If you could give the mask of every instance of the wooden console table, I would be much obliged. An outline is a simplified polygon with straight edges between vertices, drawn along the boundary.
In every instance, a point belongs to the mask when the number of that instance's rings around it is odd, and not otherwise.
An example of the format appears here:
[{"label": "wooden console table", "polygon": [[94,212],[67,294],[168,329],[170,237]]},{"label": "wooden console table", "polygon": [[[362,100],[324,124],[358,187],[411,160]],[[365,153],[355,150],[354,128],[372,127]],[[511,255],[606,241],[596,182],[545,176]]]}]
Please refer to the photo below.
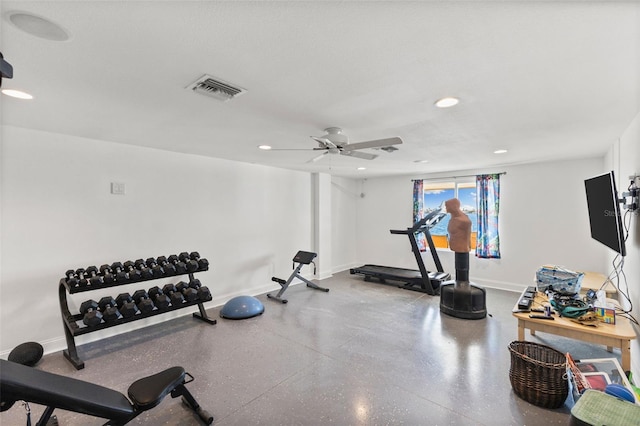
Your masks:
[{"label": "wooden console table", "polygon": [[[525,329],[529,329],[532,336],[537,332],[549,333],[590,343],[605,345],[610,352],[614,346],[621,349],[621,365],[624,371],[629,371],[631,367],[630,341],[637,337],[630,321],[626,318],[616,316],[616,325],[599,323],[597,327],[581,325],[566,318],[553,315],[554,320],[529,318],[530,312],[517,312],[517,304],[512,315],[518,319],[518,340],[525,341]],[[538,293],[533,306],[541,306],[547,302],[547,298]]]},{"label": "wooden console table", "polygon": [[581,285],[581,293],[584,294],[588,290],[593,290],[598,291],[604,284],[604,288],[607,298],[612,298],[616,297],[617,291],[613,284],[609,281],[605,275],[600,273],[594,272],[584,272],[584,276]]}]

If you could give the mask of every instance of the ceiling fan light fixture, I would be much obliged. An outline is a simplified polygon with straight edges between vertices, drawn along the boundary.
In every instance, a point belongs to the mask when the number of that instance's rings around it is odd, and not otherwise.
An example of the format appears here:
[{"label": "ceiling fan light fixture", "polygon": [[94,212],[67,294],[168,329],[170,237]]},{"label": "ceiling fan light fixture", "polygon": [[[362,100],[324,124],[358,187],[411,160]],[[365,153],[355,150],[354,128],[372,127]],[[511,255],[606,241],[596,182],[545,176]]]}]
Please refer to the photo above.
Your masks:
[{"label": "ceiling fan light fixture", "polygon": [[459,99],[454,97],[445,97],[440,99],[435,102],[435,106],[439,108],[448,108],[456,105],[459,103]]}]

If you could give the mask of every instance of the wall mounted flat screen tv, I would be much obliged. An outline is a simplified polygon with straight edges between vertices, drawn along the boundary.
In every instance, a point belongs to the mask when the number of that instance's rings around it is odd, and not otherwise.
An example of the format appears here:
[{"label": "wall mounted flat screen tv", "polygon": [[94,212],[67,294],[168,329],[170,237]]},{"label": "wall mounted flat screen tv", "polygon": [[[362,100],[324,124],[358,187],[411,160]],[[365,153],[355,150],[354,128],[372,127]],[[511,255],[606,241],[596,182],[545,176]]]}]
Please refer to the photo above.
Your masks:
[{"label": "wall mounted flat screen tv", "polygon": [[626,252],[622,220],[617,189],[616,190],[614,171],[584,180],[585,186],[591,232],[592,238],[612,249],[622,256],[626,256]]}]

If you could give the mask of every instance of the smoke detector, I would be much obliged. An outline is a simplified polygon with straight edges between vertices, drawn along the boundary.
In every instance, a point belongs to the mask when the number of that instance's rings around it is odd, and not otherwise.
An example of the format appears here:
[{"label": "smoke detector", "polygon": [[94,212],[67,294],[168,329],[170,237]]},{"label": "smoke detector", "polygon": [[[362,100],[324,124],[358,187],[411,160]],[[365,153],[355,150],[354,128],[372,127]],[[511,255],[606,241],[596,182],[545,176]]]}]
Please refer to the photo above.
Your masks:
[{"label": "smoke detector", "polygon": [[215,77],[205,74],[185,88],[194,92],[223,101],[227,101],[247,92],[246,89],[241,88]]}]

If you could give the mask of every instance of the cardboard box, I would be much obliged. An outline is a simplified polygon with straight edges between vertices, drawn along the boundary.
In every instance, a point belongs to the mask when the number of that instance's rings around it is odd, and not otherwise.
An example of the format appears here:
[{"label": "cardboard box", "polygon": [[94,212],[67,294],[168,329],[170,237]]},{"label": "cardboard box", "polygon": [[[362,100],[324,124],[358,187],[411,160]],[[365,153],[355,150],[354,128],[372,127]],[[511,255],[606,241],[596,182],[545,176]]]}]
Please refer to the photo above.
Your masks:
[{"label": "cardboard box", "polygon": [[596,307],[594,311],[598,319],[602,322],[609,324],[614,324],[616,323],[615,314],[615,309]]}]

